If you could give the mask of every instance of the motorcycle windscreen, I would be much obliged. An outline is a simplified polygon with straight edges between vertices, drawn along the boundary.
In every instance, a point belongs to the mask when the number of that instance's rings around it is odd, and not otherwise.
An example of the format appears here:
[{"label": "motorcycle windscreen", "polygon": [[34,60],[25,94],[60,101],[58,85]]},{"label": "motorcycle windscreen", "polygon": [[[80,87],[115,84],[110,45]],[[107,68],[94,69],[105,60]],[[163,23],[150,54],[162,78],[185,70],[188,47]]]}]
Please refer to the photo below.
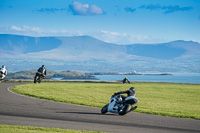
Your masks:
[{"label": "motorcycle windscreen", "polygon": [[131,104],[135,104],[139,101],[136,97],[132,96],[130,96],[125,99],[125,103]]}]

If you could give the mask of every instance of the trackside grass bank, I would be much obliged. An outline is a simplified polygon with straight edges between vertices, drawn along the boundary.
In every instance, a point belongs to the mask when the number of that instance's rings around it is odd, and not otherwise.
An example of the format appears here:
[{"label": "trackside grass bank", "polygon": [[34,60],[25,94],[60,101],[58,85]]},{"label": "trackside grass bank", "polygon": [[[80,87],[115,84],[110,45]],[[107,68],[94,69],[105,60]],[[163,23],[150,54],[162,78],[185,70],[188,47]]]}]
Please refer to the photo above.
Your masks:
[{"label": "trackside grass bank", "polygon": [[135,111],[136,112],[152,114],[167,116],[187,118],[200,119],[200,85],[188,84],[161,83],[145,83],[141,82],[132,84],[106,83],[94,83],[72,82],[66,82],[62,83],[56,82],[48,82],[50,83],[33,84],[33,83],[29,84],[21,85],[13,87],[11,90],[17,93],[38,98],[60,102],[97,107],[101,108],[109,102],[111,96],[116,92],[126,90],[133,86],[136,88],[136,93],[139,100],[138,107]]},{"label": "trackside grass bank", "polygon": [[0,125],[0,132],[3,133],[102,133],[104,132],[96,131],[90,131],[74,130],[66,129],[50,128],[37,127],[27,126],[20,126],[4,125]]}]

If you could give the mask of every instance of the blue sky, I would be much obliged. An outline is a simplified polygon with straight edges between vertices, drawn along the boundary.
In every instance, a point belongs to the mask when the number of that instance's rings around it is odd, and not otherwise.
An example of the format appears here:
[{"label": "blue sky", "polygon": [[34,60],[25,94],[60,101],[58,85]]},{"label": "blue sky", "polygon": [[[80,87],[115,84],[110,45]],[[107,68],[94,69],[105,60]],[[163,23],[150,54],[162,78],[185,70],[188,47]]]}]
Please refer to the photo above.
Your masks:
[{"label": "blue sky", "polygon": [[195,41],[200,42],[200,0],[0,0],[0,34],[6,34],[4,33],[34,36],[73,36],[88,35],[107,42],[119,44],[148,43],[154,43],[167,42],[177,40]]}]

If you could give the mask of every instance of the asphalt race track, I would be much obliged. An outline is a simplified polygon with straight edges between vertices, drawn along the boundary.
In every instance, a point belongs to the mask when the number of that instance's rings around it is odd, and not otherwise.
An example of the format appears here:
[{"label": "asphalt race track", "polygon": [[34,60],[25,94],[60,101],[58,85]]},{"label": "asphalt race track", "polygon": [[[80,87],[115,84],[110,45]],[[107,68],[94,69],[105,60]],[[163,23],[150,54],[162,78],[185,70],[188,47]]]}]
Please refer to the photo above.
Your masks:
[{"label": "asphalt race track", "polygon": [[37,126],[44,127],[51,127],[67,129],[74,129],[96,131],[101,131],[117,133],[161,133],[182,133],[186,132],[191,133],[200,132],[200,120],[185,119],[159,116],[151,115],[136,113],[130,113],[124,116],[120,116],[115,114],[107,113],[109,114],[102,115],[99,108],[94,108],[54,102],[27,97],[16,94],[9,91],[9,87],[19,84],[15,83],[0,83],[0,124],[17,125]]}]

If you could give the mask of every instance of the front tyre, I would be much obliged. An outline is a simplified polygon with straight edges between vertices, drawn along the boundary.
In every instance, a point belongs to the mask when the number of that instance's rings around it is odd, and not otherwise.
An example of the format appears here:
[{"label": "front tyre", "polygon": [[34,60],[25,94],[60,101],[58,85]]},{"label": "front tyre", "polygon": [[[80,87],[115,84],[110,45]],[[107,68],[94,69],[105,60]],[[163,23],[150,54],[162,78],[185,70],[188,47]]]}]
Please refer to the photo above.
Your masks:
[{"label": "front tyre", "polygon": [[108,105],[110,104],[105,105],[101,110],[101,113],[104,114],[108,112]]},{"label": "front tyre", "polygon": [[34,79],[34,83],[38,82],[37,81],[37,76],[35,76]]},{"label": "front tyre", "polygon": [[120,115],[124,115],[129,112],[130,108],[131,110],[131,106],[132,105],[129,104],[125,105],[125,107],[121,110],[117,113]]}]

